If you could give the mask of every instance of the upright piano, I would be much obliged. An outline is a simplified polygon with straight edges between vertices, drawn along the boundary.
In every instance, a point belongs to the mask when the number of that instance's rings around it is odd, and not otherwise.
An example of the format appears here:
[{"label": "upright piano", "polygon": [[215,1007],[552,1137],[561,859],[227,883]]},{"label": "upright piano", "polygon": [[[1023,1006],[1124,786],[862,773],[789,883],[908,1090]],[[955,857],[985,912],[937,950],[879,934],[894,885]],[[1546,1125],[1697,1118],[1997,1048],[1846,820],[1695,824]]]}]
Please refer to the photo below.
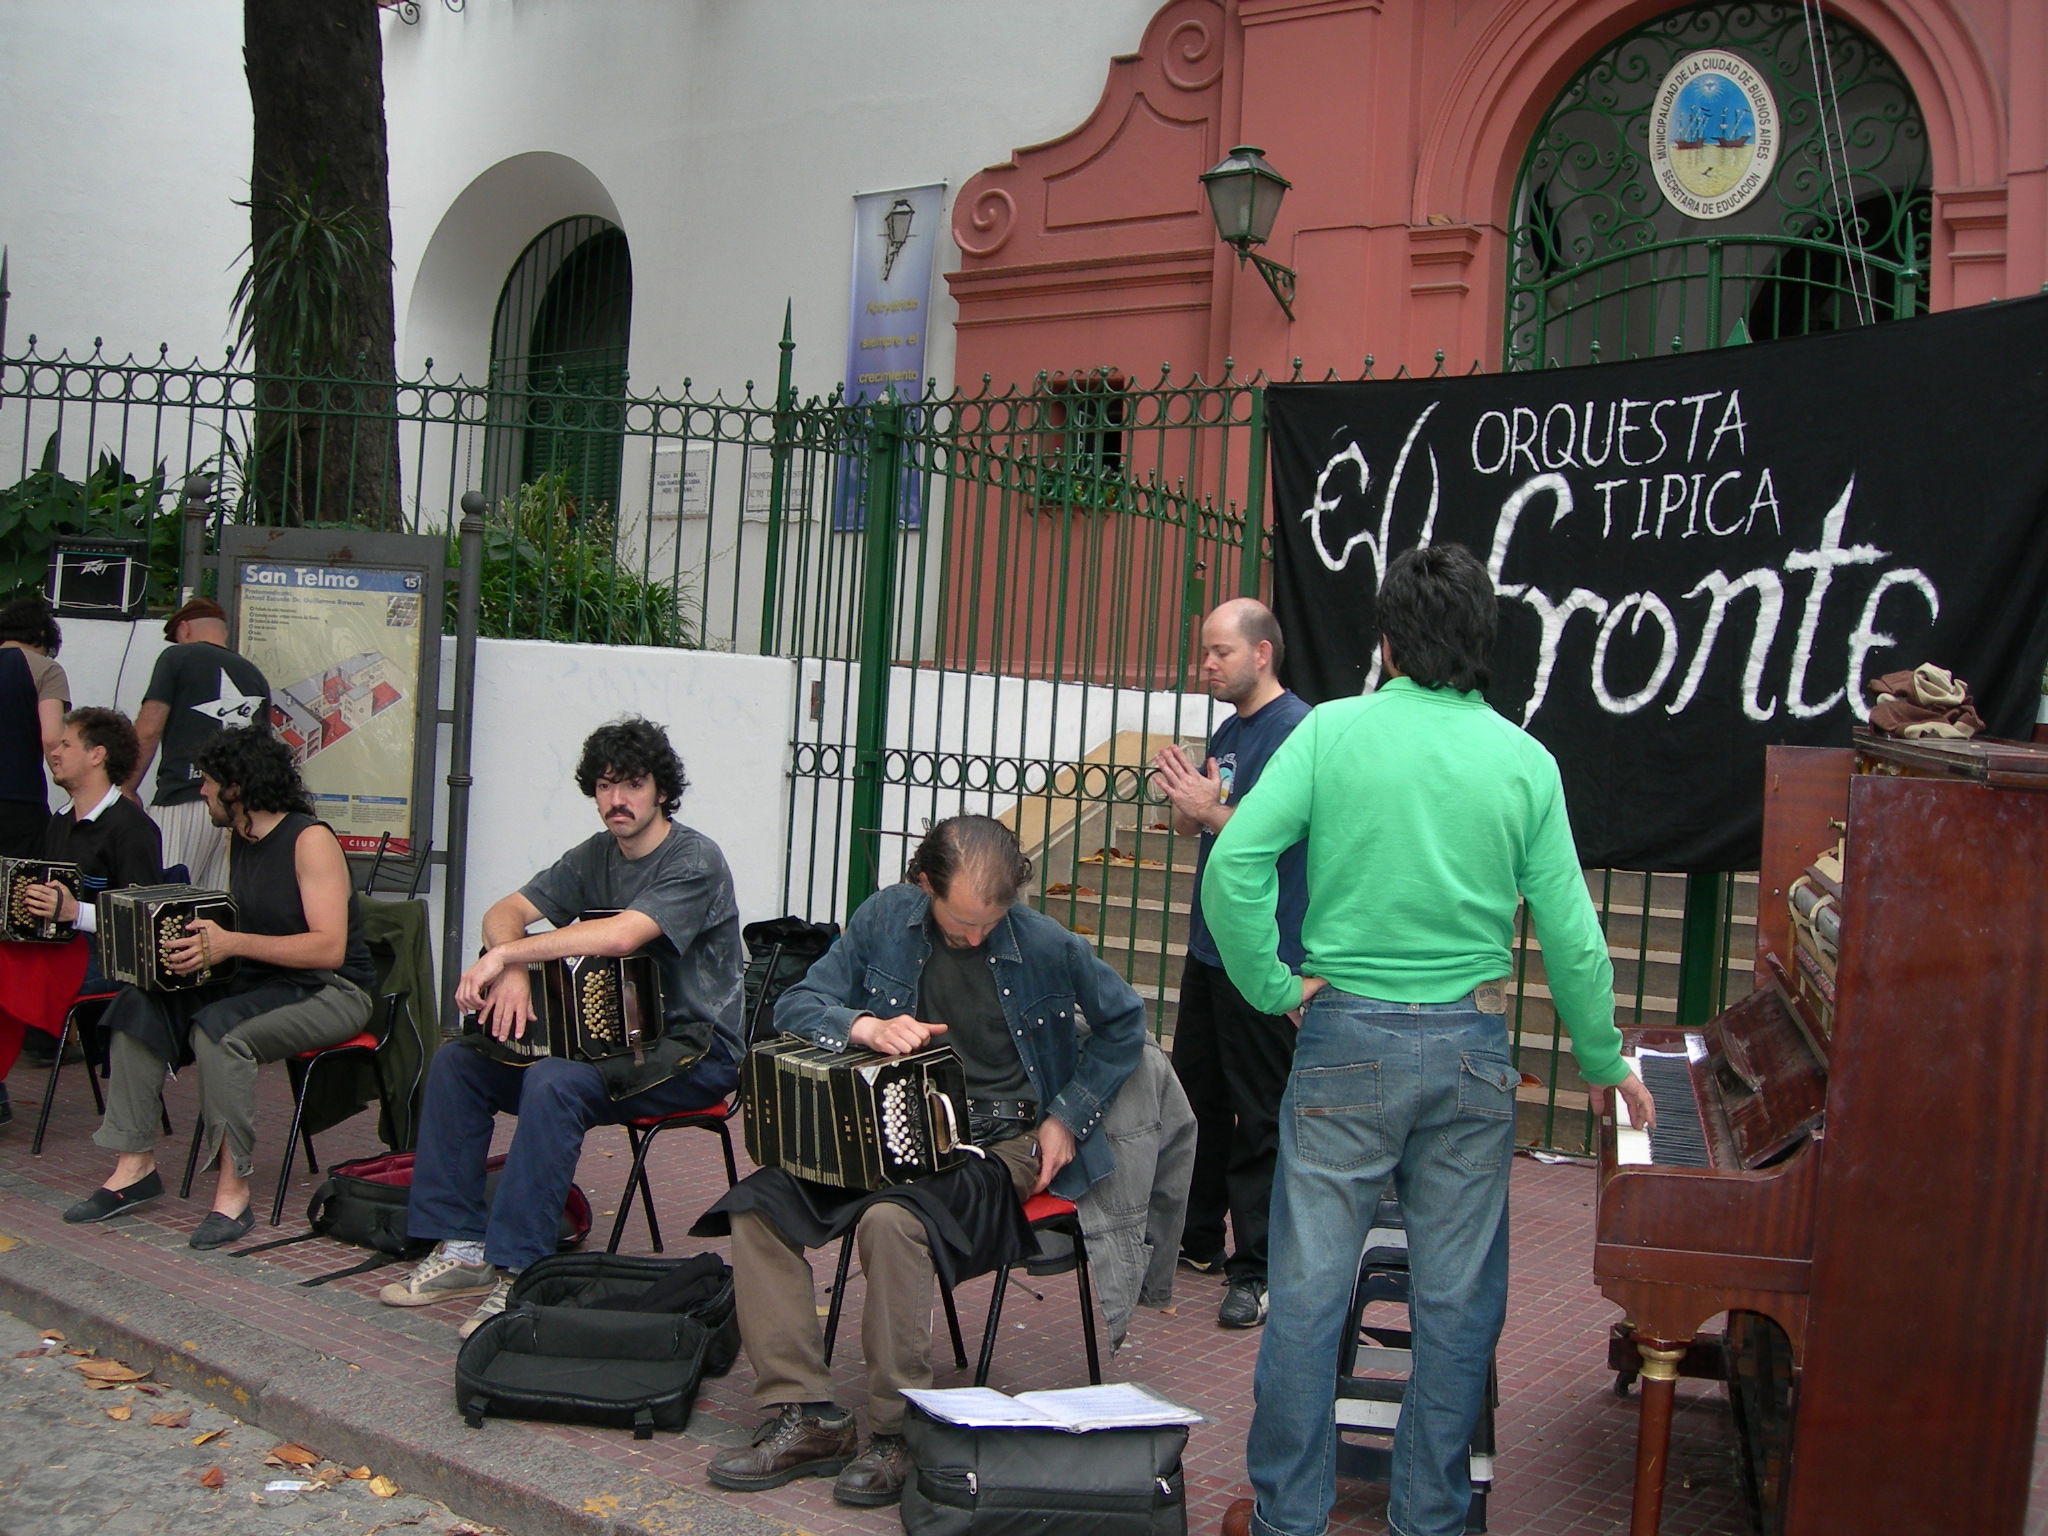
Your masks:
[{"label": "upright piano", "polygon": [[[1646,1151],[1609,1118],[1600,1128],[1595,1275],[1641,1359],[1640,1421],[1632,1536],[1658,1531],[1675,1381],[1689,1365],[1724,1354],[1698,1331],[1725,1311],[1731,1338],[1763,1358],[1735,1357],[1729,1375],[1770,1378],[1775,1350],[1779,1390],[1737,1417],[1746,1433],[1773,1439],[1756,1464],[1766,1529],[1789,1536],[2001,1536],[2023,1530],[2048,1333],[2048,747],[2002,742],[1904,742],[1859,731],[1851,749],[1772,748],[1767,759],[1754,992],[1696,1032],[1641,1032],[1645,1067],[1678,1084],[1677,1104],[1659,1094],[1659,1130],[1697,1120],[1691,1155],[1663,1135]],[[1793,887],[1840,843],[1838,925],[1825,1007],[1791,913]]]}]

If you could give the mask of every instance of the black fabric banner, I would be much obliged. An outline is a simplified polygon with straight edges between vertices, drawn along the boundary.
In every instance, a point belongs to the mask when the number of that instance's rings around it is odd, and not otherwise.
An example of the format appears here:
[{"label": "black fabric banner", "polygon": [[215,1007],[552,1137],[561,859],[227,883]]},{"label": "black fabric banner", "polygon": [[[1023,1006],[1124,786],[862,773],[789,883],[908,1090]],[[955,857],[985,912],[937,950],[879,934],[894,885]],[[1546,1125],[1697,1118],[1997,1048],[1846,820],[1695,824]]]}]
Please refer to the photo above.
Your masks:
[{"label": "black fabric banner", "polygon": [[1489,567],[1499,591],[1501,626],[1487,698],[1557,755],[1584,863],[1664,871],[1754,868],[1760,846],[1763,751],[1771,743],[1843,744],[1868,711],[1864,680],[1932,661],[1968,681],[1992,735],[2029,736],[2048,650],[2048,296],[1837,333],[1631,362],[1544,372],[1270,388],[1277,611],[1287,638],[1285,680],[1312,703],[1357,693],[1379,683],[1374,595],[1389,557],[1419,543],[1463,542]]}]

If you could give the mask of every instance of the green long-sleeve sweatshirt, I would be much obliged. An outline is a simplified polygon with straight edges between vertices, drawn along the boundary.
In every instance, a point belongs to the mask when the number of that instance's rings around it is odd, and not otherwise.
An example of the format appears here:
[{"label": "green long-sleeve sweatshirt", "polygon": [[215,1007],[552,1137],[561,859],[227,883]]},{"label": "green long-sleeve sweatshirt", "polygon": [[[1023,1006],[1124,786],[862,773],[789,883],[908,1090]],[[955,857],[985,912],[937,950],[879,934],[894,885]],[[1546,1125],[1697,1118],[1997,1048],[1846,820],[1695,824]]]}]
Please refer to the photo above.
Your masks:
[{"label": "green long-sleeve sweatshirt", "polygon": [[1299,1003],[1300,981],[1278,958],[1275,861],[1281,852],[1306,836],[1308,897],[1302,971],[1348,993],[1401,1002],[1451,1002],[1484,982],[1508,977],[1518,892],[1530,908],[1553,998],[1586,1081],[1607,1087],[1624,1079],[1614,1009],[1612,965],[1575,851],[1556,762],[1541,744],[1496,713],[1479,694],[1425,688],[1396,677],[1371,695],[1321,704],[1285,741],[1214,842],[1202,887],[1203,907],[1227,972],[1252,1006],[1281,1014]]}]

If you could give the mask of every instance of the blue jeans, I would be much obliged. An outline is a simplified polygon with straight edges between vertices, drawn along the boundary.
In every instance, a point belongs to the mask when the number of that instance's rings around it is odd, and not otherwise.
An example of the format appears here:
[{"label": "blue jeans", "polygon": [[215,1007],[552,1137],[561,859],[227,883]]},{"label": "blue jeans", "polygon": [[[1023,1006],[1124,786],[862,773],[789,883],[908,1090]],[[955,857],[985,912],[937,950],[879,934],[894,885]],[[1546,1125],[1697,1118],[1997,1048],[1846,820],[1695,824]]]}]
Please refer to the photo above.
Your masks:
[{"label": "blue jeans", "polygon": [[1348,1304],[1377,1199],[1391,1176],[1403,1208],[1411,1268],[1412,1367],[1395,1441],[1388,1523],[1395,1536],[1460,1536],[1469,1500],[1468,1448],[1506,1308],[1507,1200],[1518,1072],[1510,1065],[1504,1019],[1475,1011],[1470,997],[1446,1004],[1401,1004],[1329,990],[1319,992],[1306,1012],[1282,1109],[1279,1161],[1271,1216],[1270,1311],[1257,1364],[1247,1464],[1257,1501],[1251,1528],[1261,1536],[1322,1536],[1335,1495],[1334,1399],[1339,1345],[1351,1322]]},{"label": "blue jeans", "polygon": [[[408,1213],[407,1232],[416,1239],[484,1242],[488,1262],[515,1272],[556,1251],[560,1221],[588,1127],[709,1106],[725,1098],[737,1081],[736,1067],[714,1051],[689,1073],[618,1101],[607,1096],[599,1070],[588,1063],[548,1057],[522,1067],[491,1059],[478,1050],[452,1042],[434,1053],[424,1096]],[[484,1203],[485,1167],[497,1112],[517,1115],[518,1123],[490,1209]]]}]

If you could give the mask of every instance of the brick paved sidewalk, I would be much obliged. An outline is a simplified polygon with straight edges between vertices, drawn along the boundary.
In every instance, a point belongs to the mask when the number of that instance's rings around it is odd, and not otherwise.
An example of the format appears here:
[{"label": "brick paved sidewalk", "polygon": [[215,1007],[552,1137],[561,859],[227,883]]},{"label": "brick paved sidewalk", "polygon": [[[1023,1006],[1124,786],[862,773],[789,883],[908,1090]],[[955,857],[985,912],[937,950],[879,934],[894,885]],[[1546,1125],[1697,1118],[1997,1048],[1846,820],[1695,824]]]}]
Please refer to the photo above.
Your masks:
[{"label": "brick paved sidewalk", "polygon": [[[137,1350],[151,1343],[200,1390],[236,1399],[236,1411],[330,1456],[410,1469],[401,1479],[522,1536],[566,1530],[878,1533],[901,1529],[895,1510],[853,1511],[833,1505],[826,1481],[806,1481],[756,1496],[718,1494],[704,1482],[704,1464],[719,1447],[746,1441],[756,1420],[745,1357],[728,1377],[706,1383],[688,1432],[636,1443],[628,1433],[493,1421],[478,1432],[463,1428],[453,1406],[453,1359],[466,1303],[410,1311],[381,1307],[374,1294],[395,1268],[304,1290],[296,1281],[352,1263],[361,1253],[319,1239],[251,1258],[191,1252],[184,1241],[207,1208],[205,1175],[190,1202],[174,1198],[194,1109],[189,1075],[166,1094],[176,1132],[158,1150],[170,1197],[139,1213],[83,1229],[62,1224],[60,1210],[97,1185],[111,1161],[88,1141],[95,1122],[82,1066],[66,1068],[44,1156],[27,1155],[44,1072],[24,1064],[12,1076],[16,1120],[0,1137],[0,1304],[30,1322],[88,1323]],[[1626,1529],[1636,1400],[1615,1398],[1604,1365],[1605,1333],[1615,1314],[1590,1283],[1593,1175],[1587,1168],[1516,1160],[1510,1313],[1500,1355],[1499,1454],[1490,1528],[1517,1536],[1580,1536]],[[1109,1374],[1143,1382],[1209,1416],[1191,1435],[1186,1463],[1190,1532],[1213,1532],[1228,1501],[1244,1493],[1242,1452],[1259,1334],[1223,1332],[1213,1322],[1220,1283],[1183,1273],[1175,1310],[1139,1312]],[[1736,1536],[1747,1531],[1726,1408],[1717,1388],[1681,1383],[1664,1526],[1669,1536]],[[1034,1278],[1011,1286],[990,1384],[1009,1391],[1072,1385],[1085,1379],[1072,1277]],[[724,1182],[712,1137],[684,1131],[660,1137],[650,1164],[670,1253],[704,1247],[683,1233]],[[592,1132],[577,1176],[596,1212],[593,1244],[607,1236],[629,1164],[623,1131]],[[289,1120],[281,1070],[265,1070],[255,1208],[268,1215],[280,1128]],[[1372,1485],[1342,1482],[1333,1532],[1382,1532],[1383,1491]],[[861,1402],[857,1281],[835,1368],[841,1402]],[[323,1165],[378,1150],[370,1114],[317,1139]],[[986,1278],[957,1293],[971,1356],[986,1308]],[[298,1158],[281,1233],[300,1229],[314,1182]],[[646,1227],[636,1214],[621,1251],[648,1252]],[[938,1385],[965,1384],[969,1373],[944,1370]],[[817,1265],[822,1302],[831,1255]]]}]

